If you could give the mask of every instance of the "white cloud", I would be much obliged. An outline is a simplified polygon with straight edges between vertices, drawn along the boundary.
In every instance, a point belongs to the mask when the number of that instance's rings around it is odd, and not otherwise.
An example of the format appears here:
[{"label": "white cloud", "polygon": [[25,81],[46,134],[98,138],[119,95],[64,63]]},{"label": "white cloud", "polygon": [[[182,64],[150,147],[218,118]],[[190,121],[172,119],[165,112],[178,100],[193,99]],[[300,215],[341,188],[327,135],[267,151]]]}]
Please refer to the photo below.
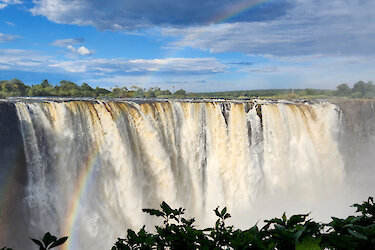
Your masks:
[{"label": "white cloud", "polygon": [[[176,37],[177,41],[171,43],[168,47],[191,47],[210,51],[214,53],[229,52],[281,55],[312,55],[319,54],[332,56],[343,55],[358,55],[375,54],[375,47],[372,43],[375,39],[375,1],[353,0],[301,0],[267,1],[257,9],[250,8],[241,13],[235,6],[248,6],[261,1],[257,0],[223,0],[213,1],[181,0],[178,5],[169,0],[162,0],[158,1],[150,0],[139,1],[133,0],[122,1],[86,0],[36,0],[31,12],[35,15],[42,15],[55,22],[82,25],[91,25],[99,29],[126,30],[155,26],[170,27],[164,29],[163,35]],[[229,10],[240,13],[228,20]],[[214,25],[215,20],[223,23]]]},{"label": "white cloud", "polygon": [[[104,75],[108,77],[114,75],[135,75],[139,76],[146,75],[153,73],[165,75],[189,75],[187,74],[199,75],[221,73],[225,71],[226,67],[214,58],[172,58],[147,60],[143,59],[135,59],[131,60],[118,58],[116,59],[103,59],[103,58],[79,60],[57,60],[53,58],[36,51],[27,50],[5,49],[0,49],[0,68],[5,69],[9,69],[23,71],[41,72],[70,73],[81,73],[88,77],[91,76]],[[81,53],[86,53],[86,51],[81,51]]]},{"label": "white cloud", "polygon": [[18,0],[0,0],[0,2],[2,2],[8,4],[22,4],[22,1]]},{"label": "white cloud", "polygon": [[93,53],[85,47],[84,46],[80,46],[77,50],[77,54],[78,53],[81,55],[89,55]]},{"label": "white cloud", "polygon": [[214,58],[175,58],[153,59],[126,59],[118,58],[112,59],[98,58],[60,60],[37,51],[10,49],[0,49],[0,70],[8,70],[24,72],[35,72],[64,75],[66,79],[81,79],[87,82],[109,87],[115,84],[130,83],[139,83],[146,87],[157,86],[171,89],[173,84],[176,88],[182,88],[192,91],[210,91],[267,88],[304,88],[308,87],[315,88],[334,88],[339,84],[344,82],[351,84],[359,80],[369,81],[374,80],[375,70],[375,59],[372,55],[365,56],[341,56],[337,57],[305,56],[287,57],[269,56],[260,63],[254,58],[248,57],[254,64],[236,64],[230,63],[226,65]]},{"label": "white cloud", "polygon": [[90,25],[102,30],[133,30],[139,28],[168,25],[177,26],[204,24],[212,23],[232,14],[245,9],[246,14],[232,17],[237,20],[246,21],[265,20],[272,19],[280,15],[284,15],[286,11],[295,0],[269,1],[261,6],[257,11],[246,10],[248,6],[257,5],[263,1],[257,0],[220,0],[212,1],[190,0],[180,0],[177,5],[175,1],[167,0],[144,0],[140,1],[136,0],[121,0],[117,1],[95,0],[34,0],[34,6],[30,11],[35,15],[41,15],[46,16],[49,20],[59,23],[82,25]]},{"label": "white cloud", "polygon": [[312,88],[333,89],[341,83],[345,82],[351,84],[360,80],[369,81],[374,80],[375,72],[375,57],[370,56],[338,56],[334,57],[310,56],[280,57],[273,56],[269,57],[267,61],[244,67],[237,67],[237,74],[245,74],[245,78],[261,78],[263,82],[267,82],[266,88]]},{"label": "white cloud", "polygon": [[3,9],[9,5],[20,4],[22,4],[22,1],[18,0],[0,0],[0,9]]},{"label": "white cloud", "polygon": [[265,66],[261,67],[257,66],[258,67],[246,67],[242,69],[238,70],[241,72],[245,72],[262,73],[272,73],[278,71],[278,68],[275,66]]},{"label": "white cloud", "polygon": [[10,26],[15,26],[15,24],[13,22],[7,21],[5,23]]},{"label": "white cloud", "polygon": [[[175,73],[166,75],[160,74],[156,71],[152,71],[156,68],[162,73],[168,68],[161,68],[162,65],[176,66],[177,69],[187,63],[194,65],[196,71],[200,68],[197,66],[206,67],[210,63],[205,61],[195,62],[193,58],[188,61],[182,61],[178,58],[163,60],[131,60],[126,62],[135,64],[128,69],[128,65],[116,65],[119,61],[104,60],[93,62],[90,64],[84,63],[64,65],[76,71],[79,66],[85,65],[87,68],[79,68],[83,72],[96,67],[97,76],[86,79],[89,83],[105,84],[102,86],[113,86],[114,83],[118,84],[125,83],[139,83],[146,87],[158,86],[171,89],[172,84],[177,88],[182,88],[192,91],[219,91],[253,89],[278,88],[314,88],[333,89],[338,85],[344,82],[352,84],[360,80],[368,81],[374,80],[375,70],[375,59],[371,56],[364,57],[352,56],[327,57],[315,56],[306,56],[284,57],[268,56],[267,62],[257,63],[255,59],[253,64],[247,64],[235,65],[228,62],[228,66],[222,65],[219,69],[223,70],[221,75],[213,74],[204,75],[188,73],[182,77]],[[133,75],[137,70],[142,71],[142,69],[151,71],[154,74],[137,74]],[[118,69],[128,70],[127,74]],[[199,83],[198,80],[206,80]]]},{"label": "white cloud", "polygon": [[75,45],[82,44],[85,40],[82,38],[70,38],[66,39],[62,39],[56,40],[51,44],[52,46],[63,47],[67,47],[69,45]]},{"label": "white cloud", "polygon": [[47,72],[48,68],[47,66],[48,62],[51,58],[37,51],[28,50],[14,49],[0,49],[0,68],[4,70],[17,70],[22,71],[43,72]]},{"label": "white cloud", "polygon": [[99,59],[73,61],[63,61],[57,62],[52,66],[61,68],[69,72],[95,73],[114,74],[127,74],[140,75],[152,72],[162,74],[169,74],[173,75],[180,74],[206,74],[221,73],[225,71],[226,66],[220,63],[214,58],[177,58],[155,59],[150,60],[142,59],[134,59],[130,60],[122,59],[103,59],[99,58]]},{"label": "white cloud", "polygon": [[71,45],[67,45],[66,48],[70,50],[72,52],[76,54],[82,55],[84,56],[93,54],[92,53],[92,51],[88,50],[86,47],[82,46],[81,45],[78,49],[74,47]]},{"label": "white cloud", "polygon": [[[93,52],[94,51],[90,50],[82,45],[81,44],[85,41],[83,38],[70,38],[66,39],[62,39],[56,40],[50,45],[58,47],[64,47],[66,48],[74,54],[84,55],[83,56],[94,54],[93,53]],[[81,45],[77,48],[72,45]]]},{"label": "white cloud", "polygon": [[239,52],[247,54],[268,54],[281,56],[302,55],[313,55],[317,54],[333,56],[346,55],[362,55],[375,54],[375,47],[373,43],[375,36],[375,1],[345,0],[334,0],[330,1],[322,0],[309,1],[303,0],[297,0],[295,6],[285,15],[273,20],[257,22],[247,22],[227,23],[215,25],[180,28],[167,28],[162,31],[164,36],[175,36],[178,40],[169,45],[173,47],[191,47],[209,51],[213,53],[228,52]]},{"label": "white cloud", "polygon": [[20,36],[14,35],[12,35],[0,33],[0,43],[5,42],[10,42],[14,40]]},{"label": "white cloud", "polygon": [[76,48],[71,45],[67,45],[66,47],[68,47],[66,48],[73,52],[76,53]]}]

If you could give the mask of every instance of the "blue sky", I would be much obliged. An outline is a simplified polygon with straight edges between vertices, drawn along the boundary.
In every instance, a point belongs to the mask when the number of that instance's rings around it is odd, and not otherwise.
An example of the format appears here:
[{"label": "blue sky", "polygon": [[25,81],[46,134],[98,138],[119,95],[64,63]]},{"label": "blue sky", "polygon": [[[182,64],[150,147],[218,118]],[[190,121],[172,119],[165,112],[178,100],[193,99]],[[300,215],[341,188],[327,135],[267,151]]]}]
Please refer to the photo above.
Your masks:
[{"label": "blue sky", "polygon": [[373,81],[375,74],[375,1],[369,0],[203,0],[108,0],[0,0],[0,80],[18,78],[27,84],[38,84],[46,78],[53,83],[69,80],[79,83],[86,82],[95,87],[131,86],[136,85],[146,88],[156,86],[166,89],[185,89],[193,92],[277,88],[323,88],[332,89],[342,83],[352,84],[359,80]]}]

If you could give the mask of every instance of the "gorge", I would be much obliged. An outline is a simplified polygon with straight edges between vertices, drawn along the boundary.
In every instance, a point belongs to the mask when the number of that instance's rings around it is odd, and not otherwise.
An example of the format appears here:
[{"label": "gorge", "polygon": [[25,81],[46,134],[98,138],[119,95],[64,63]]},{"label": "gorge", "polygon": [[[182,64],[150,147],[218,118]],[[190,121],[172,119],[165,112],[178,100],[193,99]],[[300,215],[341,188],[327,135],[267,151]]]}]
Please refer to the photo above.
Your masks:
[{"label": "gorge", "polygon": [[139,228],[145,224],[150,226],[155,222],[141,212],[142,208],[158,207],[162,200],[176,207],[182,205],[202,226],[214,219],[212,210],[218,206],[227,206],[233,217],[234,224],[248,226],[257,222],[262,216],[294,208],[308,209],[323,219],[341,203],[346,207],[356,201],[374,194],[375,186],[372,180],[375,173],[375,100],[297,101],[245,100],[127,100],[15,98],[0,103],[0,219],[0,241],[21,249],[27,243],[23,240],[28,235],[37,237],[48,231],[60,236],[69,235],[68,249],[109,249],[116,238],[124,234],[127,228]]}]

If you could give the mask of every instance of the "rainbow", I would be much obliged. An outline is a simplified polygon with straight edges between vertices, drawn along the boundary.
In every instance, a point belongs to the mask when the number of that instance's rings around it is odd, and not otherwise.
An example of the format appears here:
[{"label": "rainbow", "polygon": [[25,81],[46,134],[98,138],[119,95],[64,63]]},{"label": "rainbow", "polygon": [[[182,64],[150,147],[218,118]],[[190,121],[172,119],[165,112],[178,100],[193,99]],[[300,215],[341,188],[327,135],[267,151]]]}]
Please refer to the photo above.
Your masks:
[{"label": "rainbow", "polygon": [[[92,177],[95,163],[99,154],[103,141],[94,145],[84,161],[80,167],[80,170],[70,202],[66,215],[66,220],[64,220],[65,223],[62,227],[62,236],[69,236],[68,241],[62,246],[62,250],[76,249],[75,245],[76,235],[74,234],[74,230],[78,217],[80,208],[80,204],[87,192],[90,182],[93,178]],[[110,113],[113,120],[118,119],[112,113],[110,105],[105,102],[99,102],[98,105],[103,106]],[[86,103],[91,111],[90,113],[90,117],[97,116],[97,112],[90,109],[96,109],[94,105]],[[78,104],[74,102],[70,104]]]},{"label": "rainbow", "polygon": [[[265,3],[274,1],[276,0],[247,0],[243,1],[239,2],[241,3],[234,4],[229,8],[225,8],[227,9],[207,22],[207,24],[219,24],[224,22],[238,15],[239,14],[244,12],[261,5]],[[153,77],[157,71],[163,67],[163,65],[159,65],[158,67],[157,65],[155,72],[150,72],[144,77],[145,81],[142,83],[150,83]],[[164,58],[174,58],[174,56],[179,50],[178,48],[177,50],[173,50],[168,53],[167,54]],[[201,29],[201,31],[196,33],[195,33],[194,37],[197,37],[201,35],[206,32],[206,29]]]},{"label": "rainbow", "polygon": [[[89,180],[91,179],[92,172],[96,157],[99,151],[99,145],[97,145],[92,151],[83,165],[81,169],[82,169],[79,175],[77,184],[76,184],[69,208],[67,214],[66,218],[66,222],[62,230],[63,234],[69,236],[69,239],[67,243],[63,245],[63,250],[74,249],[74,232],[73,232],[76,220],[79,213],[79,205],[82,198],[85,195]],[[258,6],[267,2],[273,1],[275,0],[247,0],[234,5],[230,8],[226,9],[226,11],[212,19],[209,23],[218,24],[230,19],[241,13]],[[151,72],[144,77],[150,81],[155,72]],[[173,58],[170,54],[168,58]],[[163,67],[161,64],[159,68]]]},{"label": "rainbow", "polygon": [[212,19],[209,23],[213,23],[216,24],[221,23],[234,17],[238,15],[239,14],[258,6],[264,3],[274,1],[272,0],[248,0],[233,5],[224,12]]},{"label": "rainbow", "polygon": [[93,167],[99,151],[99,145],[96,145],[91,152],[87,157],[85,162],[81,168],[81,172],[79,174],[77,182],[72,197],[69,208],[67,212],[65,224],[62,229],[63,236],[69,236],[68,241],[62,247],[63,250],[74,249],[73,244],[74,246],[74,238],[75,236],[73,231],[78,214],[80,206],[79,205],[82,198],[85,194],[87,189],[89,180],[91,179]]}]

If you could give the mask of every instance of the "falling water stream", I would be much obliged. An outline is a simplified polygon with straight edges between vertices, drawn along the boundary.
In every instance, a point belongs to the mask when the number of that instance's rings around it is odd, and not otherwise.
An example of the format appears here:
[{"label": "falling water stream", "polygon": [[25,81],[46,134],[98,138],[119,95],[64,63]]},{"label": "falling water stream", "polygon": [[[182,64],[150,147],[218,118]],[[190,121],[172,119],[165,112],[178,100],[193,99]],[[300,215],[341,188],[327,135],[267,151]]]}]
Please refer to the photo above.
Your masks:
[{"label": "falling water stream", "polygon": [[[342,146],[344,125],[343,113],[339,105],[327,102],[306,103],[302,102],[232,101],[162,101],[137,103],[133,101],[56,101],[52,100],[32,101],[15,101],[26,160],[27,181],[24,200],[28,216],[29,231],[38,234],[47,230],[56,234],[71,236],[65,249],[110,249],[117,237],[123,236],[127,228],[139,228],[145,224],[149,226],[156,222],[142,212],[142,208],[156,208],[164,200],[174,207],[181,206],[188,210],[188,215],[197,218],[198,225],[205,226],[211,224],[214,219],[213,208],[226,205],[236,220],[248,227],[254,224],[243,221],[257,204],[276,197],[287,197],[291,200],[311,204],[324,197],[333,197],[345,186],[347,173],[343,152],[346,148]],[[256,214],[252,214],[253,220],[261,218]]]}]

